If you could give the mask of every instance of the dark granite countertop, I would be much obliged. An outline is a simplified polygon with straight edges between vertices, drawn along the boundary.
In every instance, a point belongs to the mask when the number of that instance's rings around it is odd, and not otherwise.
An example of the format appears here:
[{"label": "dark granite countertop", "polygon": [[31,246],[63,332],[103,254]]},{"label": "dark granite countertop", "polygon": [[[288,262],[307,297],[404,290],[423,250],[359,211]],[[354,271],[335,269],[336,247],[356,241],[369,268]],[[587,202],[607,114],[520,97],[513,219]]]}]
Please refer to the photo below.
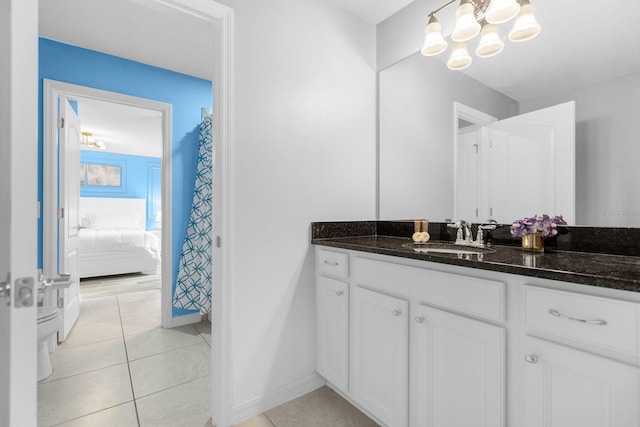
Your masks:
[{"label": "dark granite countertop", "polygon": [[[325,234],[314,231],[311,240],[312,244],[426,261],[506,273],[629,291],[640,292],[640,257],[620,255],[559,250],[555,249],[540,254],[525,252],[517,245],[492,245],[493,252],[481,254],[483,256],[416,252],[410,248],[403,248],[403,244],[413,242],[407,237],[378,235],[374,233],[367,235],[367,231],[372,231],[371,222],[361,222],[366,226],[358,230],[362,235],[342,236],[338,233]],[[313,223],[320,226],[328,223]]]}]

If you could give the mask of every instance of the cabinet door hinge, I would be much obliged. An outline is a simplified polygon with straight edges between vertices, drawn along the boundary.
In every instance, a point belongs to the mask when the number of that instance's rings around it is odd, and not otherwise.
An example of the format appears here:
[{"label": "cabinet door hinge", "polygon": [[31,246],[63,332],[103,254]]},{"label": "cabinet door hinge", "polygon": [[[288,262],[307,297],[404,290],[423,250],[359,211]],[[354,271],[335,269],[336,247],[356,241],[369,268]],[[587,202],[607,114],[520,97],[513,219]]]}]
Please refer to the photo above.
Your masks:
[{"label": "cabinet door hinge", "polygon": [[64,308],[64,297],[60,296],[57,299],[57,307],[61,309]]},{"label": "cabinet door hinge", "polygon": [[57,210],[57,216],[59,219],[63,219],[64,217],[64,208],[60,207]]},{"label": "cabinet door hinge", "polygon": [[59,116],[57,125],[59,129],[63,129],[64,127],[64,117],[60,117]]}]

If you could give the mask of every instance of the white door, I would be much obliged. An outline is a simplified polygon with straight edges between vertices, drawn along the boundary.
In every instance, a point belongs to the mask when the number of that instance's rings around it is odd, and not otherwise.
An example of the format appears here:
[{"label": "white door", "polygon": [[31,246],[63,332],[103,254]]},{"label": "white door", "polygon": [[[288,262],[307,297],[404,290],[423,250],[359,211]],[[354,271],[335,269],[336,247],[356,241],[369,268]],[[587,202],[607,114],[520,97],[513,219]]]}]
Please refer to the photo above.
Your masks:
[{"label": "white door", "polygon": [[627,427],[640,425],[639,405],[640,371],[636,368],[598,356],[527,336],[525,345],[526,357],[521,360],[525,370],[525,418],[527,427],[565,427],[569,426],[590,427]]},{"label": "white door", "polygon": [[519,218],[546,213],[552,216],[562,214],[569,224],[575,224],[575,102],[572,101],[495,122],[490,125],[490,216],[502,223],[510,223]]},{"label": "white door", "polygon": [[359,287],[354,288],[351,323],[352,349],[352,357],[350,361],[351,374],[350,389],[354,399],[388,426],[399,427],[407,426],[408,412],[408,301]]},{"label": "white door", "polygon": [[80,222],[78,206],[80,198],[80,181],[79,177],[81,129],[80,120],[66,98],[61,97],[59,101],[60,116],[64,121],[59,133],[59,207],[63,209],[59,215],[59,259],[58,274],[70,274],[72,283],[69,288],[58,290],[58,297],[63,299],[60,311],[64,325],[58,333],[58,339],[61,343],[68,335],[79,316],[79,298],[78,237]]},{"label": "white door", "polygon": [[348,391],[349,319],[349,310],[348,283],[319,275],[316,287],[318,362],[317,371],[329,381],[342,391]]},{"label": "white door", "polygon": [[35,427],[37,418],[36,393],[36,305],[19,308],[15,306],[15,281],[20,278],[36,278],[37,228],[36,190],[37,186],[37,19],[37,0],[10,0],[0,2],[0,282],[5,282],[9,274],[12,287],[10,296],[0,296],[0,426]]},{"label": "white door", "polygon": [[411,347],[410,410],[412,427],[472,427],[483,426],[499,427],[505,425],[506,406],[505,401],[505,332],[503,328],[419,304],[412,314],[411,337]]},{"label": "white door", "polygon": [[455,207],[454,221],[461,218],[476,223],[479,219],[479,190],[480,179],[479,172],[479,164],[480,142],[481,129],[476,126],[468,128],[464,128],[460,130],[457,140],[458,145],[457,149],[456,170]]}]

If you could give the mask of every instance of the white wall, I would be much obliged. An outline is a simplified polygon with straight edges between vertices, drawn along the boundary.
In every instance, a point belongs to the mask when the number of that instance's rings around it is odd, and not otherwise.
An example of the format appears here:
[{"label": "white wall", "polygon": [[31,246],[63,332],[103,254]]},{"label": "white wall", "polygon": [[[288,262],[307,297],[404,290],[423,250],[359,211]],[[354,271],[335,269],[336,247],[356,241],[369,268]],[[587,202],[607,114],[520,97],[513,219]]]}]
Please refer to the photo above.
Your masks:
[{"label": "white wall", "polygon": [[580,225],[636,227],[640,227],[640,199],[638,195],[637,186],[640,181],[640,169],[637,164],[640,157],[640,121],[638,117],[640,110],[640,71],[611,80],[573,89],[538,99],[520,102],[520,112],[523,113],[572,100],[576,101],[576,223]]},{"label": "white wall", "polygon": [[453,103],[456,101],[500,119],[517,114],[518,106],[515,101],[461,73],[451,72],[443,63],[417,53],[380,72],[380,178],[379,187],[380,219],[427,218],[433,221],[442,221],[453,218],[454,187],[453,178]]},{"label": "white wall", "polygon": [[[423,29],[428,24],[428,13],[442,6],[444,2],[440,0],[416,0],[377,25],[377,69],[381,70],[420,50],[424,41]],[[437,18],[442,25],[442,31],[445,36],[451,33],[455,22],[455,6],[450,6],[445,13],[438,14]]]},{"label": "white wall", "polygon": [[235,11],[235,141],[231,149],[231,171],[230,284],[233,294],[233,404],[236,419],[274,405],[279,398],[299,385],[302,392],[318,385],[315,372],[314,269],[313,249],[310,245],[310,222],[324,220],[350,220],[373,219],[375,215],[375,27],[349,15],[333,3],[322,0],[225,0]]}]

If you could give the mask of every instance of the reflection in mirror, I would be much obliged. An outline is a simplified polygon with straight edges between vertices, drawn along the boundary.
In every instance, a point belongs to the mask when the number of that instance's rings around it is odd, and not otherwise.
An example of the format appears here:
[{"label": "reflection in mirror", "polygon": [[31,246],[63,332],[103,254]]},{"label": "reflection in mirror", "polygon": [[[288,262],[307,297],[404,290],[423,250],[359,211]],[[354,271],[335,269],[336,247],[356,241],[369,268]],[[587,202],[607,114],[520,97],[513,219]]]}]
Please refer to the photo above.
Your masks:
[{"label": "reflection in mirror", "polygon": [[[640,169],[636,164],[640,154],[640,54],[640,26],[627,22],[640,12],[640,2],[623,2],[616,0],[606,8],[573,0],[554,2],[538,0],[536,13],[543,30],[537,38],[521,45],[508,45],[500,55],[490,59],[476,58],[472,66],[463,71],[449,71],[444,63],[446,57],[424,57],[418,52],[380,71],[379,86],[379,210],[381,219],[424,218],[439,221],[456,216],[453,134],[454,119],[452,105],[457,102],[486,113],[500,120],[571,101],[575,101],[575,224],[589,226],[640,227],[640,194],[635,190],[640,178]],[[526,214],[568,214],[560,212],[544,212],[542,207]],[[517,169],[518,160],[510,160],[510,165]],[[598,21],[599,32],[589,27]],[[478,221],[489,218],[480,211]],[[575,10],[581,10],[580,19],[575,19]],[[625,17],[620,17],[619,10],[625,10]]]},{"label": "reflection in mirror", "polygon": [[[454,200],[454,218],[481,223],[489,218],[501,223],[509,223],[516,219],[549,212],[552,216],[562,215],[568,224],[575,225],[575,104],[570,102],[496,121],[493,117],[458,103],[454,103],[454,116],[456,125],[453,130],[455,195]],[[471,126],[459,127],[461,120]]]}]

